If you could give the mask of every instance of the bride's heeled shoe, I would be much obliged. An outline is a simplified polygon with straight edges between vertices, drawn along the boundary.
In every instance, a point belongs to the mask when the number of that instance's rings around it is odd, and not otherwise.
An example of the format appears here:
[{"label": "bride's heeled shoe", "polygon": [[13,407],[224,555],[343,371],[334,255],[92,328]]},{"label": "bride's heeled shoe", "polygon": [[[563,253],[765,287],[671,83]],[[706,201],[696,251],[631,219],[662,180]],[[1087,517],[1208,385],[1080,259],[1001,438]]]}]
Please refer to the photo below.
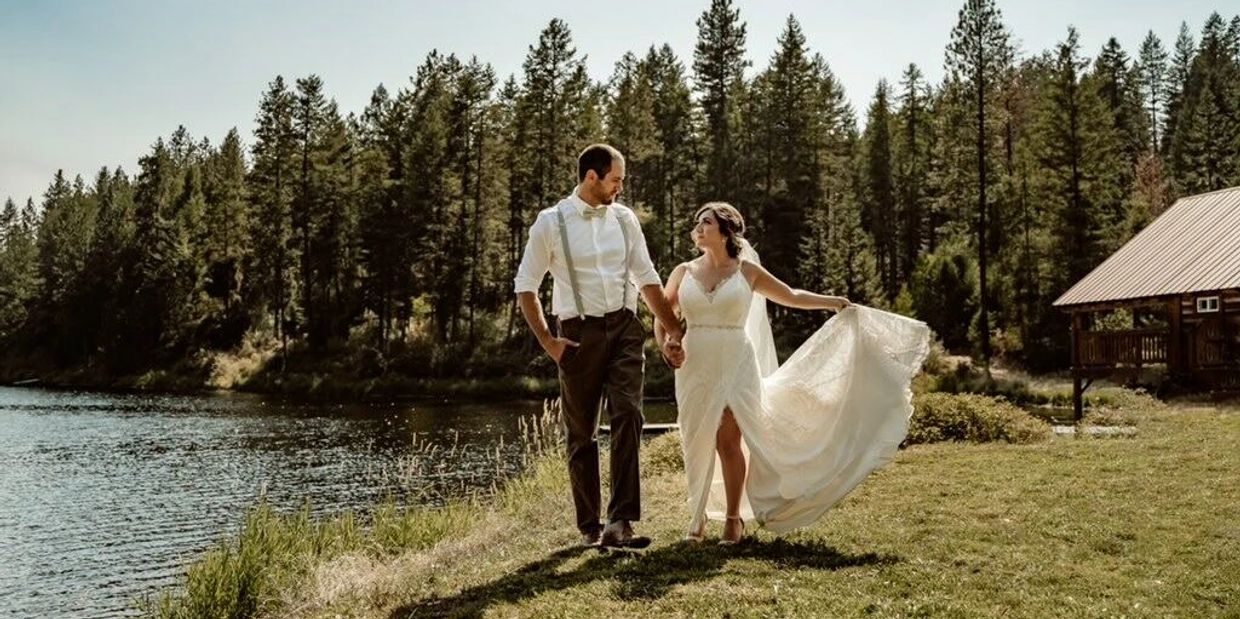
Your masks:
[{"label": "bride's heeled shoe", "polygon": [[706,522],[704,520],[698,527],[697,531],[689,531],[685,533],[684,540],[690,543],[697,544],[704,541],[705,537]]},{"label": "bride's heeled shoe", "polygon": [[737,517],[727,516],[725,522],[725,532],[726,530],[726,526],[732,522],[736,522],[739,523],[739,531],[734,539],[730,538],[725,535],[719,542],[720,545],[735,545],[744,537],[745,527],[744,520],[738,516]]}]

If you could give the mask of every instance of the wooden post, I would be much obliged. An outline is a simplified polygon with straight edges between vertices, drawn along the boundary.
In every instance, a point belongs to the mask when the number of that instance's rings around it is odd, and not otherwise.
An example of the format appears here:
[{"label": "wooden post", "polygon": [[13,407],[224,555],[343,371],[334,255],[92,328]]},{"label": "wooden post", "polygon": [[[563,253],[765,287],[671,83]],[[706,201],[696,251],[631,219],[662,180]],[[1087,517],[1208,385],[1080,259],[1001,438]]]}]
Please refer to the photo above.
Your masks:
[{"label": "wooden post", "polygon": [[1168,301],[1168,323],[1169,327],[1168,354],[1168,371],[1174,381],[1178,379],[1183,370],[1182,313],[1181,298],[1177,296]]},{"label": "wooden post", "polygon": [[1083,318],[1081,312],[1073,312],[1072,335],[1072,358],[1073,394],[1074,420],[1079,422],[1083,416],[1083,394],[1081,378],[1080,349],[1081,338],[1080,334],[1083,328]]},{"label": "wooden post", "polygon": [[1083,417],[1083,399],[1082,378],[1074,372],[1073,381],[1073,397],[1074,421],[1079,422]]},{"label": "wooden post", "polygon": [[1081,312],[1075,310],[1072,314],[1071,350],[1071,365],[1074,371],[1081,367],[1080,360],[1081,354],[1080,352],[1081,338],[1080,334],[1083,329],[1083,318]]}]

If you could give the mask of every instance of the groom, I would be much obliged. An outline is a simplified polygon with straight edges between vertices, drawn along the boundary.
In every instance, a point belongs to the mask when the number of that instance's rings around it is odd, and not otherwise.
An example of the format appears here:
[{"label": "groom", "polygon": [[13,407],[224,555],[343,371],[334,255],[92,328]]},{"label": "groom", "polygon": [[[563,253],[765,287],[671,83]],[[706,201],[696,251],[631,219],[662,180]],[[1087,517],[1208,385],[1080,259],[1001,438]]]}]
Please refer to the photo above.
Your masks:
[{"label": "groom", "polygon": [[[624,186],[625,160],[619,151],[606,144],[595,144],[582,151],[578,159],[578,184],[571,196],[540,212],[532,226],[515,280],[515,291],[524,317],[543,349],[558,365],[562,408],[567,434],[568,465],[577,523],[584,545],[639,547],[649,544],[649,539],[635,536],[630,522],[641,519],[638,453],[643,424],[642,407],[645,329],[637,316],[636,283],[645,302],[666,329],[673,349],[678,348],[683,332],[665,296],[659,275],[655,271],[637,218],[631,209],[614,202]],[[600,480],[597,436],[601,404],[607,407],[611,428],[611,496],[607,509],[608,525],[600,526]],[[549,331],[537,293],[548,270],[553,275],[552,312],[557,318],[556,335]]]}]

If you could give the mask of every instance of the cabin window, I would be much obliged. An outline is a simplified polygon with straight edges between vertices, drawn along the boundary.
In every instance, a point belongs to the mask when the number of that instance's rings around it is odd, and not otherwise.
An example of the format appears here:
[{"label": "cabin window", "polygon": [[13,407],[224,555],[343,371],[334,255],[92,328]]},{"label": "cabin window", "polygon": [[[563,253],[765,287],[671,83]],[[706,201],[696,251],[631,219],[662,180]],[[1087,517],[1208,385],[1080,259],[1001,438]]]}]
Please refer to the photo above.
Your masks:
[{"label": "cabin window", "polygon": [[1220,299],[1218,296],[1212,296],[1210,297],[1200,297],[1196,299],[1196,309],[1198,313],[1203,313],[1218,312]]}]

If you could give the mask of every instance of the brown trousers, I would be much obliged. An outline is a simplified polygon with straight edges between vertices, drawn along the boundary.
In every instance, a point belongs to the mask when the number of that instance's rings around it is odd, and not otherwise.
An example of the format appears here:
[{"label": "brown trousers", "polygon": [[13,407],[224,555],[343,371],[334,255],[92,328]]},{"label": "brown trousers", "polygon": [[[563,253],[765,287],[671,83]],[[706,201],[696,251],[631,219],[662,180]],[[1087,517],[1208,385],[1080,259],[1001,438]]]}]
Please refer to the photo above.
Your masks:
[{"label": "brown trousers", "polygon": [[640,496],[639,449],[643,425],[642,402],[644,374],[644,326],[630,310],[622,309],[600,317],[573,318],[559,322],[560,335],[581,345],[567,348],[559,363],[562,411],[566,429],[568,466],[578,529],[584,533],[600,530],[600,484],[598,434],[600,409],[606,407],[611,428],[610,453],[611,496],[607,511],[608,520],[639,520],[641,512]]}]

